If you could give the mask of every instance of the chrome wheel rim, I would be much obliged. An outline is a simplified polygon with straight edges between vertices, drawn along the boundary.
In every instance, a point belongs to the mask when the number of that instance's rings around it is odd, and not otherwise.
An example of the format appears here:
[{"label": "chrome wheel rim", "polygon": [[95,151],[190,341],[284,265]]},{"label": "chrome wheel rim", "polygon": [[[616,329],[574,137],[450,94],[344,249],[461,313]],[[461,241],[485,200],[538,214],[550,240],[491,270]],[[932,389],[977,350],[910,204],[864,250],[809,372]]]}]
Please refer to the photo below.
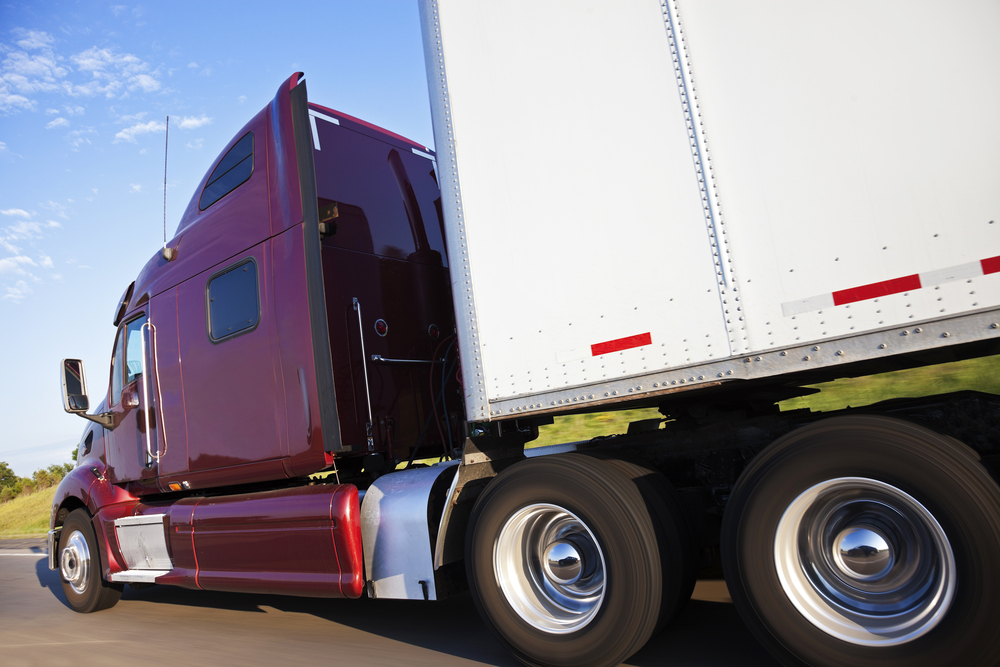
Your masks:
[{"label": "chrome wheel rim", "polygon": [[563,508],[553,504],[533,504],[520,510],[510,517],[501,530],[494,547],[494,572],[502,592],[515,612],[530,625],[547,633],[564,634],[576,631],[590,623],[599,611],[605,595],[606,569],[602,551],[593,533],[579,517]]},{"label": "chrome wheel rim", "polygon": [[944,618],[954,598],[957,578],[953,549],[941,525],[923,505],[907,493],[887,483],[868,478],[846,477],[828,480],[810,487],[791,502],[779,521],[775,536],[774,557],[778,577],[785,594],[803,616],[820,630],[843,641],[866,646],[890,646],[909,642],[929,632]]},{"label": "chrome wheel rim", "polygon": [[88,586],[90,574],[91,561],[89,549],[86,539],[80,531],[74,531],[69,537],[60,554],[60,571],[63,578],[77,594],[84,594]]}]

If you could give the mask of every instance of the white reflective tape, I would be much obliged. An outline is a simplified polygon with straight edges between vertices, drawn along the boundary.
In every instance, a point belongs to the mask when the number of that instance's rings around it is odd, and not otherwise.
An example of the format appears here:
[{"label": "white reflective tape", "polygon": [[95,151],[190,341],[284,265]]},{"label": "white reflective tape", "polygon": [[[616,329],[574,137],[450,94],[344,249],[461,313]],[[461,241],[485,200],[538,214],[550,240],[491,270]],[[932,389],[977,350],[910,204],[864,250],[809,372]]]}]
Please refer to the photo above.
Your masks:
[{"label": "white reflective tape", "polygon": [[825,308],[831,308],[835,305],[832,293],[831,293],[784,303],[782,305],[782,314],[786,317]]},{"label": "white reflective tape", "polygon": [[983,272],[982,263],[977,261],[952,267],[927,272],[919,274],[920,282],[923,287],[938,285],[949,282],[968,279],[983,276]]},{"label": "white reflective tape", "polygon": [[423,151],[421,151],[415,148],[411,148],[412,152],[417,155],[433,161],[435,160],[435,157],[432,155]]},{"label": "white reflective tape", "polygon": [[310,111],[309,118],[313,140],[314,140],[314,150],[319,151],[320,149],[320,143],[315,118]]},{"label": "white reflective tape", "polygon": [[317,117],[318,118],[336,125],[340,124],[338,119],[318,112],[313,110],[309,110],[309,117],[312,134],[314,142],[314,149],[318,151],[322,149],[321,148],[316,121]]},{"label": "white reflective tape", "polygon": [[313,110],[309,110],[309,115],[314,118],[318,118],[336,125],[340,124],[339,120],[335,117],[329,116]]}]

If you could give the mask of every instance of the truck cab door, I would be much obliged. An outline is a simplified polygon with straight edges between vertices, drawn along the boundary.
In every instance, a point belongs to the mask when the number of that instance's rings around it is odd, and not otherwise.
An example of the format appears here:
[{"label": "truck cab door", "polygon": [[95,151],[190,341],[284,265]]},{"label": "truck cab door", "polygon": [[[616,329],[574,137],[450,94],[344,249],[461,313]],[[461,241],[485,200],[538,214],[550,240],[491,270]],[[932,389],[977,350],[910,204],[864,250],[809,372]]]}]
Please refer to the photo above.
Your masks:
[{"label": "truck cab door", "polygon": [[120,326],[116,340],[109,387],[109,401],[113,424],[108,440],[107,456],[108,470],[111,481],[117,484],[139,482],[134,491],[141,492],[144,485],[155,491],[156,469],[159,447],[158,430],[159,418],[155,408],[151,346],[152,330],[145,312],[125,322]]}]

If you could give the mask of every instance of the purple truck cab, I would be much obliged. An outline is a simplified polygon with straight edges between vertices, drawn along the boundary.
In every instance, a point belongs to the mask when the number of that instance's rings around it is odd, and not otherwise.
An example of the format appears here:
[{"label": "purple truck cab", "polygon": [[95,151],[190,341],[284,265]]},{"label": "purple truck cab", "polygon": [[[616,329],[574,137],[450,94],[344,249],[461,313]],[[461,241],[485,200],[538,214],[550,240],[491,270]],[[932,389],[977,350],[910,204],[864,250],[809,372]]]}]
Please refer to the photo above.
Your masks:
[{"label": "purple truck cab", "polygon": [[[105,607],[123,583],[162,583],[217,590],[356,597],[363,591],[359,492],[349,481],[391,468],[420,451],[432,456],[461,445],[460,402],[450,285],[433,151],[400,136],[309,101],[300,72],[280,86],[275,98],[237,133],[206,172],[165,249],[148,260],[116,310],[109,391],[87,431],[77,466],[59,488],[52,510],[51,554],[58,552],[71,606],[84,611]],[[82,512],[91,516],[91,533],[79,527]],[[147,536],[162,534],[157,547],[147,548]],[[307,476],[326,471],[332,473],[320,482]]]}]

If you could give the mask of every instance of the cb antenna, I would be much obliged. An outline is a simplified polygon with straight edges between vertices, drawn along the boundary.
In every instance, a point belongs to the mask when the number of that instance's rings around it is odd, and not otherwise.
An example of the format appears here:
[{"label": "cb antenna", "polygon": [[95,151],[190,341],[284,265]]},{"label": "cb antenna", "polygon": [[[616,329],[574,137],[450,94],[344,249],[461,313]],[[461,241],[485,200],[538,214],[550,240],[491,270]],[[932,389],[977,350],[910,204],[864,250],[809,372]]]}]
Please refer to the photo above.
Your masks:
[{"label": "cb antenna", "polygon": [[171,248],[167,248],[166,243],[166,201],[167,179],[167,163],[169,140],[169,114],[166,118],[165,158],[164,163],[164,177],[163,200],[163,243],[162,256],[168,262],[172,260],[176,255],[176,250]]}]

